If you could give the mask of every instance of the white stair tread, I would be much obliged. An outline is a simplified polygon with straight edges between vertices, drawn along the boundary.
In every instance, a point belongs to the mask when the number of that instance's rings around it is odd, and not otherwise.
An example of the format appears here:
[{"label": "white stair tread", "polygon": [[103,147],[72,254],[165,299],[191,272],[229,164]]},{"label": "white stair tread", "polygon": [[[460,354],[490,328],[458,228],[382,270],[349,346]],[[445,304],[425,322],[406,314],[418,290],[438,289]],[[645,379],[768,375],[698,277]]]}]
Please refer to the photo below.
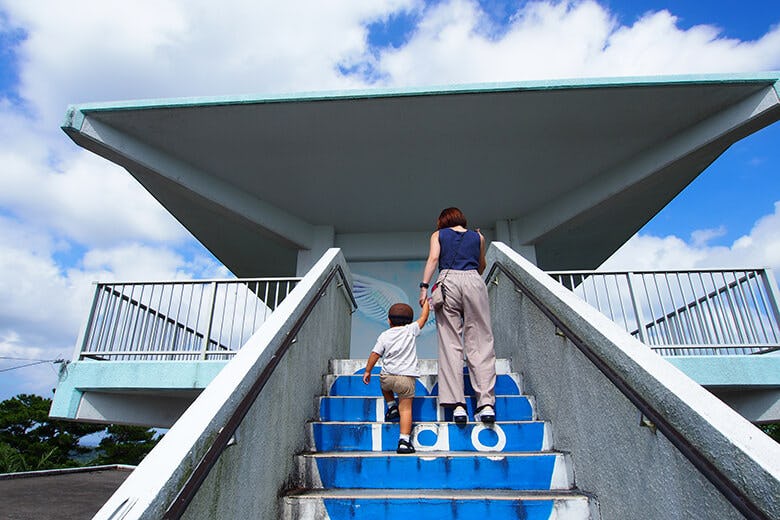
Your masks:
[{"label": "white stair tread", "polygon": [[400,489],[377,489],[347,488],[345,489],[311,489],[295,490],[286,494],[287,497],[314,498],[362,498],[366,499],[401,498],[421,499],[504,500],[545,500],[565,498],[588,498],[576,490],[557,490],[529,491],[490,489]]},{"label": "white stair tread", "polygon": [[519,452],[511,452],[507,451],[497,452],[478,452],[456,451],[421,451],[411,454],[397,454],[393,452],[367,451],[337,452],[339,451],[300,453],[298,457],[311,458],[376,458],[380,457],[384,458],[389,457],[419,457],[427,459],[436,458],[467,458],[484,457],[492,458],[515,457],[525,457],[552,456],[563,457],[564,453],[557,451],[549,450],[547,451]]},{"label": "white stair tread", "polygon": [[[329,362],[329,373],[336,375],[351,375],[364,370],[367,363],[367,359],[336,359]],[[438,361],[435,359],[418,359],[418,367],[422,375],[435,375],[438,371]],[[507,374],[512,372],[510,360],[502,358],[496,360],[496,374]],[[381,367],[381,360],[375,365]]]}]

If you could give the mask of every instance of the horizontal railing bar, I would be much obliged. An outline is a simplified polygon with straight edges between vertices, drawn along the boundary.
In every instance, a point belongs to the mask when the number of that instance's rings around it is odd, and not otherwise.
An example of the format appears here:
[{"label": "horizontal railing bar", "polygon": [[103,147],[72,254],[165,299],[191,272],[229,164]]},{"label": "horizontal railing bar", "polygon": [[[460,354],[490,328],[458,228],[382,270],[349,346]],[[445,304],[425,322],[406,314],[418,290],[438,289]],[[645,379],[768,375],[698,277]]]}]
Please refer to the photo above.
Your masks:
[{"label": "horizontal railing bar", "polygon": [[[141,351],[137,350],[113,351],[96,351],[83,353],[82,356],[86,357],[98,355],[101,356],[123,356],[176,355],[181,355],[200,354],[204,351],[198,347],[191,350],[155,350]],[[205,354],[226,355],[234,355],[239,351],[231,350],[206,350]]]},{"label": "horizontal railing bar", "polygon": [[167,285],[190,284],[225,283],[267,282],[277,282],[300,281],[301,277],[264,277],[260,278],[222,278],[187,280],[172,280],[132,281],[115,281],[109,282],[93,281],[93,285]]},{"label": "horizontal railing bar", "polygon": [[587,270],[548,271],[545,273],[551,276],[566,275],[582,275],[586,276],[597,275],[614,275],[635,274],[639,275],[672,273],[677,274],[687,273],[691,274],[700,273],[724,273],[754,271],[762,271],[767,268],[760,267],[758,268],[708,268],[686,269],[667,269],[662,271],[644,270],[611,271]]},{"label": "horizontal railing bar", "polygon": [[778,345],[770,343],[759,343],[753,344],[741,342],[739,343],[697,344],[674,344],[652,345],[648,345],[652,350],[675,349],[708,349],[727,348],[731,349],[738,348],[754,349],[761,348],[777,348]]}]

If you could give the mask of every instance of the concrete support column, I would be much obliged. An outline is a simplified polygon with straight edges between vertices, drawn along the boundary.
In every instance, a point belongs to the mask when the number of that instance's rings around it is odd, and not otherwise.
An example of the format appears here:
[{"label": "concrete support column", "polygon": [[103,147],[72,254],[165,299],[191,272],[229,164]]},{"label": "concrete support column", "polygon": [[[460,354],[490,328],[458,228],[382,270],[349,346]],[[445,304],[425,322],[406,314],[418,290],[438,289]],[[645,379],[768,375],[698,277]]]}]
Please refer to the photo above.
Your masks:
[{"label": "concrete support column", "polygon": [[296,276],[303,277],[328,249],[334,247],[335,243],[335,231],[333,226],[313,226],[313,237],[310,249],[302,249],[298,251]]},{"label": "concrete support column", "polygon": [[495,237],[496,241],[505,243],[535,265],[537,265],[536,253],[535,246],[531,244],[522,244],[520,237],[520,228],[519,221],[515,219],[497,220],[494,228],[496,229]]}]

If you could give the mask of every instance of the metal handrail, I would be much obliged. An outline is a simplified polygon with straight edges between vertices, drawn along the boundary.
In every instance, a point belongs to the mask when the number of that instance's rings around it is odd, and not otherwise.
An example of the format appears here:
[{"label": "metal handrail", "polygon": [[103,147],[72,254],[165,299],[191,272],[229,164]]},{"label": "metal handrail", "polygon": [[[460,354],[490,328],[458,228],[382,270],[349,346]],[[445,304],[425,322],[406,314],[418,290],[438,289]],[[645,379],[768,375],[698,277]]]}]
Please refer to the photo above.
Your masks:
[{"label": "metal handrail", "polygon": [[[203,339],[205,335],[193,329],[185,324],[180,323],[176,320],[167,316],[163,313],[155,310],[144,304],[129,297],[114,289],[108,289],[108,286],[102,284],[105,290],[110,291],[110,295],[130,304],[138,307],[139,311],[144,311],[156,314],[157,318],[162,319],[165,323],[181,329],[183,332],[192,334],[199,339]],[[215,342],[216,346],[224,350],[229,350],[229,347]],[[195,283],[204,283],[204,280],[199,280]],[[126,351],[126,354],[130,354],[136,351]],[[112,355],[116,355],[117,351],[112,351]],[[131,285],[124,282],[123,285]]]},{"label": "metal handrail", "polygon": [[760,354],[776,350],[780,345],[780,313],[774,281],[767,269],[700,269],[696,270],[643,271],[569,271],[547,272],[555,279],[650,347],[663,355],[693,354],[710,355]]},{"label": "metal handrail", "polygon": [[265,368],[254,382],[247,393],[238,404],[235,410],[215,437],[211,445],[196,466],[163,516],[163,519],[180,519],[200,487],[207,477],[252,406],[285,354],[294,343],[299,332],[337,274],[343,282],[339,284],[351,303],[353,312],[357,307],[357,303],[347,282],[346,276],[341,266],[337,265],[329,274],[314,297],[310,300],[303,312],[291,328]]},{"label": "metal handrail", "polygon": [[131,360],[227,359],[234,355],[250,336],[296,285],[301,278],[216,279],[189,281],[173,281],[97,283],[89,318],[74,359]]},{"label": "metal handrail", "polygon": [[689,460],[742,515],[751,520],[770,520],[767,516],[718,468],[696,447],[689,442],[677,429],[636,390],[610,366],[574,332],[509,270],[501,262],[495,262],[485,278],[489,289],[493,278],[498,270],[509,279],[519,291],[531,301],[556,327],[557,331],[571,342],[652,424]]}]

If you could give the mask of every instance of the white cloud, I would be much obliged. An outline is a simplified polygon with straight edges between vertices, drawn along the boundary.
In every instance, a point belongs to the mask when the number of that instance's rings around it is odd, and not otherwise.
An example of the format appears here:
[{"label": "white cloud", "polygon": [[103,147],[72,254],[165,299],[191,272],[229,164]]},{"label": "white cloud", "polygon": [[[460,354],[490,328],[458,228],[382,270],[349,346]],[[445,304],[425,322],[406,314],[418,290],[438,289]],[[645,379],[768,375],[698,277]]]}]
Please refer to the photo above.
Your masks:
[{"label": "white cloud", "polygon": [[691,242],[696,247],[706,246],[713,239],[723,236],[728,232],[725,226],[722,225],[717,228],[710,229],[696,230],[691,233]]},{"label": "white cloud", "polygon": [[516,13],[506,31],[497,35],[488,18],[473,0],[450,0],[428,10],[408,44],[398,49],[388,49],[380,54],[376,66],[390,84],[433,84],[468,82],[512,81],[570,77],[632,76],[773,70],[780,67],[780,25],[755,42],[744,42],[723,37],[715,27],[703,25],[684,30],[677,27],[677,19],[667,11],[649,12],[631,26],[622,26],[607,8],[593,1],[528,2]]},{"label": "white cloud", "polygon": [[[52,167],[47,157],[42,157],[45,147],[37,153],[20,154],[14,142],[0,142],[0,205],[26,221],[51,230],[66,238],[87,246],[105,245],[130,240],[141,240],[162,243],[182,242],[189,236],[182,226],[167,212],[121,168],[91,154],[80,152],[64,158]],[[0,116],[0,126],[4,122]],[[16,128],[24,128],[23,123]]]},{"label": "white cloud", "polygon": [[[126,244],[100,249],[89,250],[78,265],[68,268],[62,267],[55,257],[69,245],[49,234],[44,229],[0,216],[0,356],[39,359],[70,358],[93,297],[94,281],[223,278],[228,276],[226,269],[210,258],[200,254],[187,258],[165,246],[152,246],[137,244]],[[56,382],[55,372],[40,367],[19,369],[18,376],[24,388],[51,387]],[[9,360],[0,364],[1,368],[23,363]],[[43,376],[45,381],[36,381]],[[9,396],[0,394],[0,399]]]},{"label": "white cloud", "polygon": [[[30,357],[68,355],[89,303],[94,279],[178,278],[225,275],[207,254],[182,254],[192,242],[185,230],[123,170],[74,146],[59,128],[67,104],[126,99],[343,89],[364,86],[376,80],[392,86],[578,77],[750,71],[780,68],[780,26],[752,43],[724,38],[711,26],[678,29],[674,16],[666,11],[650,13],[630,26],[622,26],[608,9],[592,1],[522,3],[507,28],[496,27],[473,0],[449,0],[425,6],[421,0],[260,2],[193,0],[81,0],[0,0],[0,31],[22,30],[27,36],[16,47],[20,70],[19,96],[23,106],[0,98],[0,351],[6,355],[28,353]],[[704,266],[719,262],[779,265],[778,211],[757,223],[752,232],[729,248],[708,247],[713,232],[702,232],[688,242],[675,237],[634,237],[610,262],[632,258],[632,267]],[[404,46],[376,51],[368,46],[367,25],[404,11],[418,14],[419,23]],[[47,387],[36,379],[52,372],[49,366],[25,370],[23,388]],[[359,72],[343,76],[341,65]]]},{"label": "white cloud", "polygon": [[706,239],[710,239],[720,234],[720,230],[706,230],[692,234],[692,240],[688,242],[676,236],[659,237],[650,235],[635,235],[601,266],[599,270],[653,270],[715,268],[772,268],[776,274],[780,273],[780,200],[774,204],[774,212],[759,219],[748,234],[740,237],[729,246],[709,246]]},{"label": "white cloud", "polygon": [[83,0],[77,3],[64,3],[59,0],[38,0],[34,2],[0,1],[12,23],[24,28],[29,36],[20,49],[24,65],[21,90],[43,120],[53,124],[60,121],[67,103],[152,97],[198,96],[350,87],[363,82],[339,75],[338,62],[366,53],[367,22],[382,19],[399,10],[415,8],[416,0],[348,1],[259,2],[194,0],[185,2],[169,0]]},{"label": "white cloud", "polygon": [[186,260],[177,252],[171,249],[151,247],[135,243],[131,243],[108,249],[94,249],[86,253],[83,258],[83,268],[89,272],[98,272],[104,275],[102,281],[188,280],[195,278],[224,278],[229,276],[227,269],[212,262],[203,262],[203,258],[197,258],[192,261]]}]

